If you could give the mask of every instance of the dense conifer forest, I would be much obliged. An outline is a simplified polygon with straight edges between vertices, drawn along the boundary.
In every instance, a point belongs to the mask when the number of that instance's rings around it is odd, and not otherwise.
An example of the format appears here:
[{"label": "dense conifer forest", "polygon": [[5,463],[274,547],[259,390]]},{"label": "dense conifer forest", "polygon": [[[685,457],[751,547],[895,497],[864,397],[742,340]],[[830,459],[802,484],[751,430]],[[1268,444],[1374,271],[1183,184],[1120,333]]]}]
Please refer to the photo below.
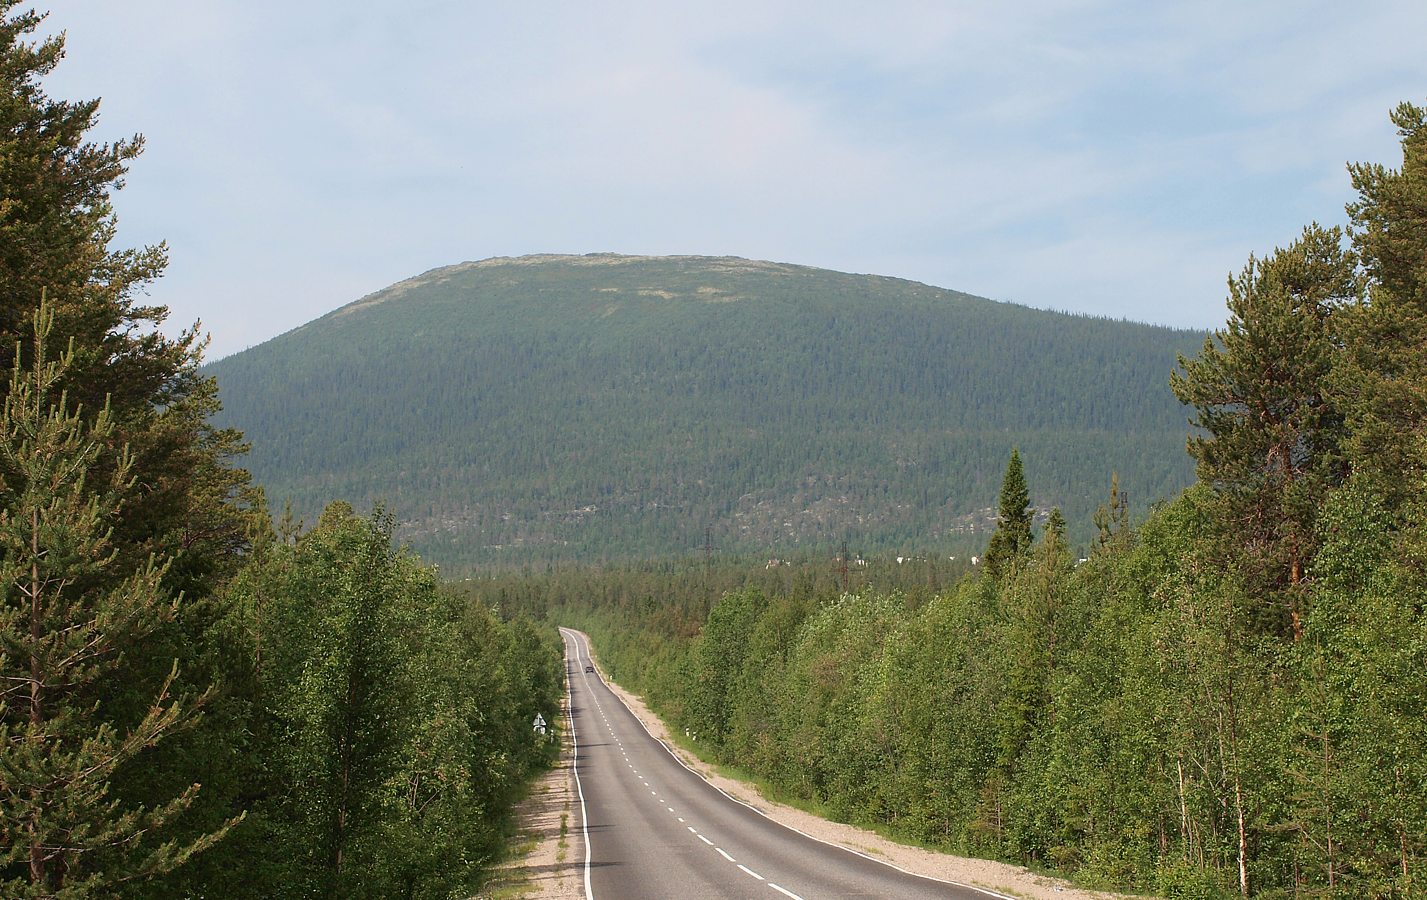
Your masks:
[{"label": "dense conifer forest", "polygon": [[1087,558],[1071,552],[1058,510],[1038,529],[1032,522],[1034,455],[1012,453],[1003,475],[997,526],[982,565],[962,578],[935,565],[828,566],[736,572],[718,567],[488,577],[465,582],[470,595],[586,629],[609,674],[646,697],[706,757],[744,769],[777,794],[830,814],[950,850],[1054,868],[1088,884],[1148,891],[1174,898],[1265,897],[1399,898],[1427,896],[1427,359],[1427,107],[1403,104],[1391,115],[1403,140],[1401,168],[1368,163],[1349,167],[1355,191],[1348,232],[1311,225],[1293,243],[1247,265],[1230,283],[1230,318],[1175,375],[1171,385],[1201,426],[1188,442],[1198,482],[1141,518],[1131,518],[1117,486],[1104,489]]},{"label": "dense conifer forest", "polygon": [[1182,451],[1185,415],[1166,385],[1177,354],[1193,352],[1203,334],[1038,311],[894,279],[727,258],[591,256],[488,260],[438,269],[365,298],[272,341],[207,366],[222,387],[225,408],[218,421],[243,430],[254,446],[247,463],[271,497],[309,516],[332,496],[363,506],[386,501],[411,545],[453,573],[481,565],[647,558],[692,552],[710,541],[721,552],[780,555],[849,542],[860,551],[975,553],[988,537],[1000,468],[1013,445],[1027,456],[1039,507],[1062,506],[1079,541],[1114,465],[1136,509],[1187,486],[1193,469]]}]

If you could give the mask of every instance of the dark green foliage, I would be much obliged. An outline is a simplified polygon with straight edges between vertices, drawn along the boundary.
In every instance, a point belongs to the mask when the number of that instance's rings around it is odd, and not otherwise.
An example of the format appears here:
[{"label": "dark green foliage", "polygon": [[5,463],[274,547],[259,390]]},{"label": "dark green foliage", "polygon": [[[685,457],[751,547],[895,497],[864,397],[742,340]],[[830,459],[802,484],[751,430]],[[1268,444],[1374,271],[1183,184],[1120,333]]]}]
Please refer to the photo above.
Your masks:
[{"label": "dark green foliage", "polygon": [[[128,832],[145,836],[127,845],[131,859],[75,862],[71,887],[79,884],[98,866],[108,880],[169,868],[240,812],[230,774],[243,729],[241,699],[211,689],[227,677],[225,651],[213,628],[226,614],[215,590],[237,569],[252,532],[260,529],[260,498],[230,461],[242,449],[238,434],[214,428],[207,419],[217,407],[216,386],[197,369],[203,341],[192,329],[172,338],[157,330],[169,311],[143,302],[143,290],[166,266],[165,247],[111,248],[117,227],[110,200],[142,146],[140,137],[99,145],[87,139],[98,115],[98,100],[71,102],[48,97],[41,83],[64,58],[63,35],[32,41],[42,17],[12,0],[0,0],[0,358],[8,368],[28,347],[36,312],[43,302],[53,313],[48,335],[52,359],[68,347],[68,363],[48,394],[55,416],[72,419],[71,428],[103,443],[83,453],[85,480],[65,502],[72,513],[91,504],[104,511],[87,546],[104,550],[81,566],[84,576],[58,590],[78,618],[98,598],[149,593],[151,602],[132,618],[100,616],[103,652],[86,664],[95,667],[85,690],[64,700],[82,711],[66,724],[68,739],[93,738],[95,754],[118,736],[141,733],[157,701],[173,717],[182,709],[183,729],[170,719],[141,752],[120,752],[91,774],[104,791],[67,841],[77,857]],[[85,631],[47,633],[65,617],[47,618],[33,643],[62,644]],[[117,831],[109,830],[115,810],[148,810]],[[166,840],[168,862],[135,863]],[[63,870],[65,853],[57,851],[50,875]],[[190,717],[202,697],[208,716]],[[46,558],[76,560],[53,547]],[[6,819],[6,838],[19,832]],[[122,484],[116,498],[104,493]]]},{"label": "dark green foliage", "polygon": [[[275,536],[241,472],[227,466],[240,437],[210,425],[216,389],[197,369],[200,341],[154,332],[167,311],[135,301],[164,265],[163,247],[113,252],[110,196],[141,143],[86,144],[98,104],[53,102],[37,84],[62,57],[61,39],[25,45],[39,18],[0,1],[0,357],[15,362],[0,433],[0,887],[7,896],[469,897],[500,841],[504,811],[556,747],[530,730],[536,712],[557,724],[561,644],[545,617],[586,627],[607,670],[644,694],[706,754],[751,769],[784,796],[956,850],[1057,867],[1087,881],[1189,897],[1423,897],[1427,846],[1427,353],[1427,111],[1406,103],[1393,114],[1403,138],[1403,167],[1353,166],[1352,255],[1337,232],[1316,227],[1230,281],[1230,321],[1172,381],[1204,430],[1190,439],[1201,480],[1133,527],[1115,476],[1109,502],[1090,515],[1110,459],[1142,496],[1169,495],[1183,483],[1177,412],[1151,391],[1185,334],[1039,313],[909,283],[728,259],[543,258],[466,264],[402,283],[219,366],[234,414],[260,440],[265,479],[311,517],[330,496],[388,497],[416,539],[459,564],[688,551],[710,527],[720,550],[837,542],[941,552],[890,562],[740,566],[735,557],[485,576],[452,593],[393,539],[393,517],[332,503],[306,535],[287,515]],[[1007,468],[988,578],[947,557],[947,550],[980,547],[996,463],[1008,441],[1025,450],[1047,487],[1028,491],[1018,451]],[[1094,526],[1098,549],[1078,561],[1069,548]],[[1034,503],[1058,507],[1033,541]],[[44,362],[45,341],[72,347],[59,366]],[[28,363],[13,338],[38,331]]]},{"label": "dark green foliage", "polygon": [[115,425],[106,407],[90,418],[74,408],[59,387],[74,355],[46,358],[54,317],[43,305],[35,314],[28,359],[16,352],[0,425],[0,672],[0,824],[0,890],[12,897],[84,896],[113,890],[118,883],[170,870],[221,837],[231,823],[180,844],[162,827],[191,804],[199,785],[190,784],[170,796],[126,804],[110,796],[117,771],[166,737],[192,714],[192,704],[180,705],[171,694],[176,665],[132,715],[99,719],[96,713],[104,698],[133,689],[121,649],[143,641],[174,614],[178,602],[162,586],[164,567],[154,561],[132,574],[114,573],[119,555],[109,525],[136,491],[127,452],[99,467]]},{"label": "dark green foliage", "polygon": [[0,588],[0,893],[7,897],[469,896],[501,839],[502,819],[531,772],[550,761],[557,744],[530,731],[536,710],[555,723],[561,689],[560,646],[555,630],[507,621],[437,590],[433,574],[391,546],[389,521],[366,522],[337,507],[295,546],[276,543],[259,494],[230,460],[244,450],[239,433],[209,423],[218,406],[216,383],[198,370],[203,342],[193,329],[171,338],[159,331],[168,309],[141,303],[143,289],[165,268],[166,248],[111,249],[116,227],[109,198],[143,145],[140,138],[102,145],[86,142],[100,104],[50,99],[39,84],[63,58],[63,36],[27,43],[44,17],[0,0],[0,359],[16,376],[0,385]]},{"label": "dark green foliage", "polygon": [[1229,282],[1229,323],[1207,340],[1198,358],[1179,360],[1184,372],[1172,374],[1172,387],[1181,401],[1196,408],[1203,435],[1188,440],[1202,482],[1215,486],[1225,504],[1223,517],[1240,535],[1238,555],[1253,592],[1264,596],[1265,608],[1256,615],[1266,630],[1302,635],[1302,598],[1298,587],[1315,550],[1314,520],[1324,491],[1343,480],[1343,406],[1331,392],[1330,378],[1341,342],[1336,318],[1355,307],[1361,290],[1353,256],[1342,249],[1341,231],[1310,226],[1295,243],[1260,262],[1251,258],[1243,272]]},{"label": "dark green foliage", "polygon": [[275,500],[290,497],[309,520],[330,496],[362,506],[382,498],[404,524],[400,536],[448,571],[537,561],[626,559],[687,554],[703,545],[707,528],[720,552],[777,554],[834,547],[844,538],[866,552],[936,549],[967,555],[984,547],[1008,445],[1036,460],[1036,504],[1064,508],[1076,540],[1084,539],[1112,458],[1138,501],[1171,494],[1189,483],[1191,471],[1181,452],[1184,416],[1163,384],[1177,356],[1199,345],[1202,334],[1024,309],[905,281],[737,259],[592,256],[493,260],[439,269],[372,295],[272,341],[206,367],[222,383],[224,422],[242,428],[255,445],[249,464]]},{"label": "dark green foliage", "polygon": [[997,524],[989,542],[985,555],[986,570],[996,577],[1015,567],[1029,551],[1033,540],[1032,531],[1033,511],[1030,505],[1030,495],[1018,449],[1013,449],[1003,479],[999,496]]},{"label": "dark green foliage", "polygon": [[231,459],[243,450],[238,433],[213,428],[207,420],[217,409],[216,386],[198,368],[204,340],[192,329],[172,339],[156,329],[168,317],[168,308],[141,303],[143,288],[162,274],[168,258],[165,246],[111,250],[117,227],[109,196],[121,187],[128,164],[142,152],[142,137],[105,144],[88,143],[87,136],[98,118],[99,100],[71,102],[49,98],[39,83],[62,61],[63,34],[35,43],[27,42],[44,16],[16,11],[20,0],[0,0],[0,362],[8,371],[18,342],[27,341],[34,313],[44,296],[54,315],[52,345],[63,348],[72,338],[74,354],[61,385],[71,402],[91,415],[107,407],[114,424],[109,440],[113,449],[128,445],[138,486],[115,525],[115,547],[124,571],[141,569],[152,552],[174,558],[165,582],[174,589],[208,591],[237,567],[237,550],[245,544],[250,519],[242,510],[256,499],[246,491],[246,472],[231,467]]},{"label": "dark green foliage", "polygon": [[1391,507],[1401,504],[1427,469],[1427,451],[1421,438],[1427,423],[1427,342],[1427,107],[1403,103],[1391,115],[1402,139],[1403,161],[1400,170],[1377,164],[1350,165],[1353,184],[1360,197],[1347,208],[1353,222],[1352,239],[1370,280],[1367,302],[1345,322],[1346,357],[1334,387],[1345,398],[1352,434],[1349,444],[1358,470],[1372,475]]}]

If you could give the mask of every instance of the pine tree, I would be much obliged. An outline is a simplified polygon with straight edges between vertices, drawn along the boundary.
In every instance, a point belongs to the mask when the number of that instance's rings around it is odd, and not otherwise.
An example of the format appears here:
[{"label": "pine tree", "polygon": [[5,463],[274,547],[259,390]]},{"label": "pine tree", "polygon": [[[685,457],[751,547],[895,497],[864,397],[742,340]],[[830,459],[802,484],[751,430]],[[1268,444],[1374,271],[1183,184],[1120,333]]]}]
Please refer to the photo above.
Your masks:
[{"label": "pine tree", "polygon": [[43,293],[54,318],[52,341],[58,347],[73,339],[73,356],[63,376],[62,389],[87,416],[107,407],[112,421],[111,448],[128,445],[140,489],[129,499],[123,520],[115,523],[118,564],[133,571],[143,567],[151,550],[178,557],[165,575],[169,588],[206,591],[234,570],[251,521],[242,510],[258,502],[245,473],[230,464],[245,448],[238,432],[213,428],[207,420],[218,410],[216,384],[198,371],[204,343],[195,326],[172,338],[157,329],[168,317],[167,307],[142,302],[142,290],[161,275],[168,261],[164,244],[134,249],[111,249],[117,227],[110,194],[122,188],[129,164],[143,152],[142,136],[99,145],[85,139],[99,117],[99,100],[71,102],[50,98],[40,85],[64,57],[64,34],[27,42],[47,16],[30,11],[15,12],[20,0],[0,0],[0,364],[9,369],[16,341],[27,340],[33,315]]},{"label": "pine tree", "polygon": [[999,495],[998,525],[989,542],[985,560],[986,569],[996,578],[1016,564],[1028,554],[1033,544],[1032,527],[1033,517],[1028,490],[1018,449],[1013,448]]},{"label": "pine tree", "polygon": [[1350,165],[1351,178],[1360,198],[1347,207],[1352,220],[1352,240],[1369,280],[1368,300],[1348,318],[1345,329],[1348,359],[1335,386],[1348,400],[1353,468],[1372,474],[1392,507],[1400,505],[1427,470],[1427,450],[1420,437],[1427,425],[1427,256],[1427,108],[1404,102],[1391,114],[1402,138],[1403,164],[1397,171],[1378,164]]},{"label": "pine tree", "polygon": [[[143,151],[140,136],[110,144],[88,144],[84,137],[97,120],[99,101],[65,102],[48,98],[38,81],[52,72],[64,55],[63,34],[32,43],[24,41],[47,16],[30,11],[12,14],[20,0],[0,0],[0,75],[5,99],[0,104],[0,197],[0,284],[5,305],[0,310],[1,356],[8,368],[15,339],[23,336],[43,290],[54,308],[56,336],[77,338],[76,353],[65,379],[72,397],[92,409],[104,402],[95,382],[121,382],[112,407],[124,408],[165,384],[173,367],[191,354],[198,341],[192,333],[173,341],[153,334],[152,327],[164,319],[164,308],[138,305],[133,295],[161,272],[167,259],[164,246],[110,252],[108,245],[117,230],[108,194],[121,186],[127,165]],[[113,366],[113,377],[102,376],[104,366]]]},{"label": "pine tree", "polygon": [[[88,137],[100,114],[98,100],[70,102],[49,97],[42,84],[64,57],[64,37],[32,38],[45,16],[22,8],[18,0],[0,0],[0,363],[10,369],[18,342],[28,343],[42,295],[50,312],[49,345],[72,350],[51,394],[67,397],[67,414],[94,426],[102,409],[106,426],[93,432],[106,446],[88,462],[87,484],[108,485],[119,477],[118,462],[125,459],[123,513],[107,518],[109,559],[98,584],[113,586],[127,578],[160,578],[162,594],[190,598],[172,614],[155,618],[142,635],[115,632],[112,656],[124,659],[124,676],[98,681],[88,717],[122,733],[145,716],[156,695],[197,696],[218,681],[237,682],[220,626],[228,611],[216,589],[236,571],[254,528],[260,528],[262,499],[231,461],[245,449],[238,432],[214,428],[208,420],[218,408],[216,384],[199,370],[203,342],[195,327],[171,338],[159,330],[169,311],[144,299],[143,290],[165,269],[167,250],[163,245],[130,249],[113,247],[117,225],[110,199],[144,146],[141,137],[99,144]],[[200,727],[183,729],[156,747],[119,765],[108,782],[109,797],[125,808],[157,807],[201,778],[207,787],[172,832],[192,841],[220,828],[237,811],[244,769],[239,762],[248,705],[232,691],[214,697]],[[167,562],[151,569],[153,557]],[[0,399],[8,387],[0,378]]]},{"label": "pine tree", "polygon": [[1172,373],[1171,385],[1178,399],[1198,410],[1195,422],[1204,432],[1189,439],[1188,449],[1198,462],[1199,479],[1213,487],[1225,503],[1226,531],[1238,545],[1252,594],[1276,598],[1263,612],[1267,629],[1278,630],[1275,620],[1284,620],[1296,638],[1301,636],[1301,584],[1315,547],[1314,520],[1324,490],[1342,480],[1342,413],[1331,392],[1330,379],[1336,357],[1335,317],[1357,301],[1359,290],[1353,256],[1342,248],[1341,230],[1308,226],[1298,241],[1261,261],[1251,257],[1243,271],[1229,282],[1229,323],[1207,339],[1197,359],[1180,359],[1181,372]]},{"label": "pine tree", "polygon": [[187,842],[155,845],[149,835],[192,803],[198,784],[154,806],[125,806],[108,795],[114,772],[176,729],[193,711],[181,709],[171,692],[177,664],[133,722],[115,723],[94,715],[104,698],[121,688],[127,673],[120,652],[172,617],[178,604],[162,587],[165,564],[153,559],[140,571],[116,574],[112,524],[133,490],[132,457],[124,452],[96,478],[96,463],[106,455],[114,425],[107,407],[88,417],[58,388],[74,352],[51,362],[44,351],[54,321],[43,305],[35,317],[31,359],[27,367],[17,351],[0,427],[0,581],[4,591],[0,617],[0,819],[4,825],[0,846],[0,890],[12,897],[84,896],[143,875],[166,871],[218,839],[228,827]]}]

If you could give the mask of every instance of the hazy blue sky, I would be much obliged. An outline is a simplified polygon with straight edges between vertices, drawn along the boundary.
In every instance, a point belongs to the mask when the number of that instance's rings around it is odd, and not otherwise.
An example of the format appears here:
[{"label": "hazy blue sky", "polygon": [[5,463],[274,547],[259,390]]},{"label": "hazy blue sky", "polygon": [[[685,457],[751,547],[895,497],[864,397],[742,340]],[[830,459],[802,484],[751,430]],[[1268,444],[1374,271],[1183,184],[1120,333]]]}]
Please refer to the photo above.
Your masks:
[{"label": "hazy blue sky", "polygon": [[1224,278],[1249,256],[1291,241],[1306,222],[1342,223],[1348,160],[1401,161],[1388,110],[1402,100],[1427,101],[1427,4],[1422,1],[969,2],[724,0],[720,2],[361,2],[357,0],[71,0],[56,4],[46,28],[67,31],[69,57],[46,83],[54,97],[102,97],[101,138],[144,132],[149,144],[116,202],[126,244],[168,240],[173,264],[151,293],[184,325],[200,319],[213,338],[210,359],[248,347],[402,278],[457,261],[540,252],[735,255],[897,276],[1029,305],[1204,328],[1223,322]]}]

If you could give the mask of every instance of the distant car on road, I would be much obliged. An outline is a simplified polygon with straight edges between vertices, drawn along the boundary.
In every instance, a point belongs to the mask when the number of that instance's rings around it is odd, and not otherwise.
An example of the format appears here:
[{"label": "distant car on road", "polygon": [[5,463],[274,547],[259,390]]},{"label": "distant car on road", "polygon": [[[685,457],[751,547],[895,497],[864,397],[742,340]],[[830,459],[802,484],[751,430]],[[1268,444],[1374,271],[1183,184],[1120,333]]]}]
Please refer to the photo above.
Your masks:
[{"label": "distant car on road", "polygon": [[595,673],[595,667],[591,664],[587,664],[585,667],[585,673]]}]

